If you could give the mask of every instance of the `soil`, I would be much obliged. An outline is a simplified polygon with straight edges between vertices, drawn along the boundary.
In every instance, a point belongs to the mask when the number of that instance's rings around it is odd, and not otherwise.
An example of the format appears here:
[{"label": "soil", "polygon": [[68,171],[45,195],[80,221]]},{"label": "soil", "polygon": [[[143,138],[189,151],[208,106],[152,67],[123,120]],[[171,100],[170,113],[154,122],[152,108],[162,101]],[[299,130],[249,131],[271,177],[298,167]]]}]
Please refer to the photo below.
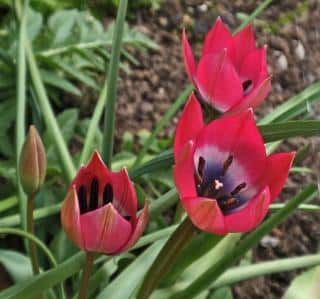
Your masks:
[{"label": "soil", "polygon": [[[167,0],[159,11],[145,10],[139,11],[132,25],[149,36],[161,46],[159,51],[141,53],[134,53],[140,62],[139,66],[130,66],[130,73],[122,73],[117,116],[117,135],[119,140],[126,129],[135,132],[143,128],[151,129],[175,100],[188,82],[181,53],[181,28],[186,27],[193,47],[196,53],[200,53],[202,40],[219,14],[232,31],[241,23],[237,16],[239,12],[248,14],[256,8],[257,1],[229,1],[225,0],[215,1],[205,1],[187,0],[183,1]],[[265,10],[255,23],[256,36],[259,45],[268,44],[268,64],[273,77],[273,89],[267,100],[257,111],[257,116],[265,115],[276,106],[314,82],[320,80],[320,31],[319,27],[320,13],[320,2],[316,0],[303,1],[291,0],[276,1]],[[297,212],[262,241],[253,251],[253,260],[256,262],[314,253],[319,250],[320,232],[320,215]],[[235,299],[280,299],[287,287],[298,272],[293,271],[252,280],[236,285],[233,290]],[[313,168],[313,174],[299,174],[291,175],[280,197],[280,201],[288,200],[309,183],[316,183],[320,167],[318,148],[320,144],[319,138],[306,139],[296,138],[282,145],[281,150],[298,150],[302,146],[310,144],[311,152],[301,165]],[[177,118],[162,132],[166,136],[172,136]],[[310,117],[314,119],[320,110],[318,105],[310,109]],[[319,198],[314,201],[320,203]]]}]

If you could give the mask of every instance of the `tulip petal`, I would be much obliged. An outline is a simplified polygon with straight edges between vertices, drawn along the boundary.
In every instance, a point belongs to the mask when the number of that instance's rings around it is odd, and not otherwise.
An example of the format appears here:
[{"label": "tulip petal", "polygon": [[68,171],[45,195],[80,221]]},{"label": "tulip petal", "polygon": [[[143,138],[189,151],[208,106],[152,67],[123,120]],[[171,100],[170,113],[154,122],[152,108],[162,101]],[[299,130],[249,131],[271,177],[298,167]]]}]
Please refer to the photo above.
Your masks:
[{"label": "tulip petal", "polygon": [[234,47],[233,38],[229,31],[225,26],[220,17],[218,17],[214,25],[211,30],[210,30],[206,36],[202,52],[202,56],[209,54],[214,54],[219,52],[223,49],[227,49],[228,55],[233,62],[234,60]]},{"label": "tulip petal", "polygon": [[137,198],[135,190],[133,184],[130,179],[126,168],[124,168],[119,172],[114,172],[110,173],[114,195],[113,204],[115,208],[119,211],[121,215],[126,216],[131,216],[134,221],[136,217],[137,205]]},{"label": "tulip petal", "polygon": [[206,55],[201,58],[197,70],[197,78],[196,76],[197,87],[204,100],[212,105],[217,109],[222,112],[226,111],[241,99],[243,94],[242,84],[238,75],[230,59],[226,54],[226,50],[222,50],[218,53],[213,55]]},{"label": "tulip petal", "polygon": [[149,218],[148,211],[148,202],[146,202],[142,211],[137,220],[137,222],[132,233],[130,238],[123,248],[122,247],[121,252],[125,251],[134,245],[141,236],[143,233],[145,229],[148,222],[148,216]]},{"label": "tulip petal", "polygon": [[204,126],[201,106],[195,97],[193,93],[192,93],[182,113],[178,123],[175,135],[174,144],[174,152],[175,160],[177,160],[179,153],[186,143],[191,140],[194,140]]},{"label": "tulip petal", "polygon": [[101,208],[84,214],[80,216],[80,219],[84,243],[86,251],[100,252],[108,254],[114,254],[127,243],[132,231],[132,227],[130,223],[121,216],[115,208],[110,203]]},{"label": "tulip petal", "polygon": [[228,232],[236,233],[237,232],[247,232],[255,228],[259,224],[260,224],[267,214],[270,203],[270,192],[268,187],[267,187],[259,193],[255,198],[251,199],[246,206],[237,211],[234,211],[232,214],[225,216],[225,222]]},{"label": "tulip petal", "polygon": [[264,182],[269,186],[270,190],[271,202],[273,202],[279,194],[284,185],[289,173],[295,154],[295,152],[291,152],[289,153],[279,153],[273,154],[268,157],[268,165]]},{"label": "tulip petal", "polygon": [[194,172],[195,172],[193,156],[194,150],[193,142],[189,141],[180,152],[176,160],[175,158],[176,163],[174,167],[173,173],[175,184],[181,197],[190,196],[196,196],[196,187],[194,177]]},{"label": "tulip petal", "polygon": [[234,38],[235,54],[235,59],[236,69],[239,69],[245,57],[252,51],[256,48],[255,40],[252,25],[250,24],[243,29],[234,35],[233,40]]},{"label": "tulip petal", "polygon": [[[244,182],[250,185],[254,185],[262,176],[267,166],[267,158],[264,143],[261,135],[256,125],[252,110],[248,110],[247,117],[243,121],[239,131],[237,132],[237,136],[230,152],[234,159],[228,170],[232,175],[235,186]],[[247,196],[253,196],[259,190],[250,190],[249,188]]]},{"label": "tulip petal", "polygon": [[186,69],[188,75],[190,80],[195,84],[195,80],[196,69],[196,65],[191,47],[190,46],[188,38],[186,34],[185,30],[183,30],[182,38],[183,42],[183,52],[184,62]]},{"label": "tulip petal", "polygon": [[264,48],[259,48],[252,51],[246,56],[241,65],[239,73],[242,78],[246,80],[252,80],[253,82],[253,87],[256,87],[256,85],[261,83],[261,81],[265,79],[267,76],[266,52],[266,47],[262,47]]},{"label": "tulip petal", "polygon": [[266,98],[269,93],[271,89],[271,76],[269,76],[251,91],[246,97],[241,100],[236,104],[228,111],[224,114],[227,115],[232,115],[234,114],[242,111],[249,108],[255,108],[260,105],[262,101]]},{"label": "tulip petal", "polygon": [[216,200],[203,197],[190,197],[188,198],[181,198],[182,203],[185,209],[193,224],[197,227],[207,232],[221,235],[227,233],[223,215],[216,201]]},{"label": "tulip petal", "polygon": [[203,128],[196,141],[195,161],[197,161],[201,155],[203,157],[207,160],[218,162],[222,164],[228,157],[236,141],[239,137],[239,133],[243,125],[243,124],[252,112],[248,111],[243,112],[233,116],[225,117],[220,118],[213,121]]},{"label": "tulip petal", "polygon": [[80,220],[80,213],[78,199],[77,194],[75,188],[71,188],[68,193],[62,204],[61,213],[61,222],[68,237],[70,239],[80,248],[84,249],[84,243],[82,238]]}]

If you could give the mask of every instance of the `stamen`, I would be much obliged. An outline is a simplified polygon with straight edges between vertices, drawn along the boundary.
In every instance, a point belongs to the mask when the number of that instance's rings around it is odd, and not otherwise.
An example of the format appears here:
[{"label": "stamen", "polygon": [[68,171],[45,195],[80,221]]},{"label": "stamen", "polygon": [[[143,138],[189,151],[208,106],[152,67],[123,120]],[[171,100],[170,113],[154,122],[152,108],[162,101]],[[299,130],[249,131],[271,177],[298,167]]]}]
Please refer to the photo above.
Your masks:
[{"label": "stamen", "polygon": [[243,92],[245,96],[249,91],[249,90],[253,83],[252,80],[245,80],[242,84]]},{"label": "stamen", "polygon": [[99,187],[99,183],[97,178],[93,178],[93,179],[91,183],[90,197],[89,204],[89,211],[90,211],[94,210],[98,208],[98,199]]},{"label": "stamen", "polygon": [[225,175],[228,169],[231,165],[233,161],[233,156],[231,155],[230,154],[223,164],[222,175],[223,176]]},{"label": "stamen", "polygon": [[198,170],[197,168],[198,173],[201,178],[202,179],[204,175],[205,162],[204,158],[200,156],[199,158],[198,165]]},{"label": "stamen", "polygon": [[223,183],[216,179],[214,181],[214,186],[215,190],[219,190],[220,189],[224,186]]},{"label": "stamen", "polygon": [[113,199],[113,189],[111,185],[112,184],[106,184],[105,189],[104,187],[103,198],[103,205],[105,205],[109,203],[112,203]]},{"label": "stamen", "polygon": [[237,195],[240,191],[246,187],[246,183],[244,182],[242,183],[237,186],[236,187],[233,191],[232,190],[230,194],[233,195],[231,196]]},{"label": "stamen", "polygon": [[239,200],[233,197],[230,197],[224,200],[219,202],[219,204],[221,208],[223,211],[231,209],[231,208],[237,204],[238,201]]},{"label": "stamen", "polygon": [[87,198],[86,200],[87,195],[86,188],[84,185],[81,185],[77,192],[78,200],[79,204],[80,214],[86,213],[87,211]]}]

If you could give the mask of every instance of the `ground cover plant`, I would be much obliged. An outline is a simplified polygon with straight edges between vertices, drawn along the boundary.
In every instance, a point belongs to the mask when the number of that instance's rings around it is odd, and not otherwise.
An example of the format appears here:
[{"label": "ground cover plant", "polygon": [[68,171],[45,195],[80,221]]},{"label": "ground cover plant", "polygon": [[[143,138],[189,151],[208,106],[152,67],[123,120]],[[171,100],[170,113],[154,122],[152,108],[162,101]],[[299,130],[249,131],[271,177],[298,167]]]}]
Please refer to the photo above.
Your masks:
[{"label": "ground cover plant", "polygon": [[[267,24],[259,20],[259,15],[269,9],[272,1],[263,1],[246,15],[239,14],[240,24],[231,31],[224,20],[224,15],[211,18],[199,50],[193,44],[197,32],[186,15],[178,29],[179,57],[186,70],[178,76],[184,77],[184,87],[177,91],[178,99],[170,99],[170,104],[151,132],[146,130],[133,131],[129,114],[117,122],[117,109],[121,109],[122,91],[130,74],[131,65],[138,68],[143,62],[140,58],[159,52],[162,47],[145,34],[149,31],[139,26],[132,28],[125,23],[126,15],[135,18],[135,8],[147,7],[154,13],[166,1],[131,1],[121,0],[97,7],[116,11],[116,20],[104,26],[92,6],[69,3],[62,7],[56,2],[41,5],[36,1],[3,2],[3,41],[0,48],[1,106],[0,124],[2,131],[0,172],[2,181],[0,208],[0,228],[1,242],[0,259],[3,281],[0,298],[212,298],[237,298],[244,295],[235,288],[241,283],[254,278],[303,269],[296,278],[291,280],[278,298],[316,298],[319,294],[319,252],[255,262],[251,255],[256,245],[277,242],[278,226],[301,210],[307,217],[320,211],[319,205],[311,201],[318,197],[317,177],[313,175],[307,184],[300,181],[284,202],[278,200],[291,175],[311,173],[315,170],[301,165],[310,153],[310,145],[291,148],[280,145],[298,137],[306,142],[320,133],[316,104],[320,96],[319,81],[307,86],[263,116],[258,112],[261,106],[268,107],[268,97],[273,85],[278,86],[267,63],[267,44],[257,44],[255,28],[263,28],[262,34],[278,30],[275,23]],[[95,107],[80,115],[78,106],[66,109],[64,103],[70,99],[87,98]],[[280,24],[310,8],[307,2],[297,6],[295,11],[279,19]],[[153,94],[144,94],[148,99],[165,92],[156,88]],[[169,123],[172,134],[160,135]],[[199,11],[209,10],[206,2],[199,6]],[[166,19],[159,19],[162,26],[167,27]],[[263,294],[264,298],[277,298],[271,294]],[[170,121],[178,114],[176,124]],[[131,87],[128,92],[141,92]],[[277,60],[284,67],[283,57]],[[119,139],[120,126],[124,133]],[[139,120],[142,128],[144,114]],[[174,73],[174,66],[166,69]]]}]

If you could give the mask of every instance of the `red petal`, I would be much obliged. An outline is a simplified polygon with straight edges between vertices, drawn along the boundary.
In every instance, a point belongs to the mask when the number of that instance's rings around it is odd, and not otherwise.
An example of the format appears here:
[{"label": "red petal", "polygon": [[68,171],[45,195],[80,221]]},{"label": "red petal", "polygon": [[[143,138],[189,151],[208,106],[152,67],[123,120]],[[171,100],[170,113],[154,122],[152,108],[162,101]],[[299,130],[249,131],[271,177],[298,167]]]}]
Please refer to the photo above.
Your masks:
[{"label": "red petal", "polygon": [[82,238],[81,231],[80,218],[80,214],[77,195],[75,188],[71,188],[68,193],[62,204],[61,211],[61,221],[64,229],[69,239],[73,241],[79,248],[84,249],[84,244]]},{"label": "red petal", "polygon": [[194,197],[192,198],[181,198],[184,207],[187,213],[194,225],[203,230],[207,232],[221,235],[227,233],[224,220],[224,217],[216,201],[216,200],[206,198],[202,197]]},{"label": "red petal", "polygon": [[197,70],[197,86],[201,95],[202,95],[204,99],[218,110],[223,112],[227,110],[241,99],[243,93],[242,84],[238,75],[231,61],[227,55],[225,50],[221,50],[220,52],[214,55],[206,55],[201,58]]},{"label": "red petal", "polygon": [[176,159],[175,158],[176,163],[174,167],[173,173],[175,184],[181,197],[189,197],[196,196],[196,189],[194,177],[194,158],[193,160],[194,149],[193,142],[190,140],[180,152]]},{"label": "red petal", "polygon": [[273,202],[279,194],[283,187],[288,176],[295,154],[295,152],[291,152],[289,153],[281,153],[273,154],[268,157],[268,164],[266,172],[265,182],[270,187],[271,202]]},{"label": "red petal", "polygon": [[236,233],[237,232],[247,232],[255,228],[259,224],[260,224],[267,214],[270,203],[270,194],[269,189],[267,186],[263,191],[258,194],[255,198],[251,199],[245,207],[238,211],[234,211],[232,214],[225,216],[225,221],[228,232]]},{"label": "red petal", "polygon": [[81,167],[73,181],[72,180],[71,186],[75,186],[76,190],[81,186],[85,186],[89,190],[93,179],[94,178],[98,179],[99,184],[99,189],[98,193],[100,199],[105,185],[106,184],[111,182],[110,172],[105,165],[98,152],[95,151],[91,158],[89,162],[86,166],[81,166]]},{"label": "red petal", "polygon": [[228,56],[232,59],[230,60],[234,61],[234,49],[233,38],[229,31],[225,26],[220,17],[218,17],[214,25],[207,35],[206,36],[202,52],[202,56],[209,54],[214,54],[219,52],[223,49],[228,49]]},{"label": "red petal", "polygon": [[132,220],[136,221],[135,220],[137,209],[137,198],[135,190],[132,182],[129,177],[127,170],[124,167],[120,172],[116,172],[110,173],[114,195],[113,204],[114,206],[122,215],[131,216]]},{"label": "red petal", "polygon": [[101,208],[84,214],[80,216],[82,234],[85,246],[85,250],[93,252],[100,252],[108,254],[114,254],[126,244],[132,232],[132,227],[130,223],[122,217],[112,205],[113,204],[107,204]]},{"label": "red petal", "polygon": [[194,140],[204,126],[201,106],[195,97],[193,93],[192,93],[182,113],[178,123],[175,135],[174,144],[174,155],[176,161],[179,153],[185,144],[190,140]]},{"label": "red petal", "polygon": [[254,87],[262,81],[267,77],[266,51],[266,46],[262,48],[256,49],[252,51],[246,56],[241,65],[239,73],[242,78],[246,80],[252,80],[253,82]]},{"label": "red petal", "polygon": [[127,243],[121,250],[122,251],[120,252],[125,251],[134,245],[141,236],[143,233],[145,229],[148,222],[148,203],[146,202],[144,207],[141,213],[138,218],[136,225],[130,238]]},{"label": "red petal", "polygon": [[262,101],[266,98],[269,93],[271,89],[271,76],[269,76],[260,84],[253,89],[246,97],[241,100],[236,104],[228,111],[224,114],[227,115],[232,115],[236,113],[240,112],[249,108],[255,108],[260,105]]},{"label": "red petal", "polygon": [[240,67],[244,59],[249,53],[250,52],[256,48],[256,46],[252,25],[250,24],[236,34],[235,33],[234,40],[235,51],[236,63],[236,69],[238,70]]},{"label": "red petal", "polygon": [[[234,159],[228,170],[232,175],[235,185],[245,182],[250,185],[254,185],[262,176],[266,168],[267,162],[267,158],[264,143],[261,135],[258,129],[257,129],[252,110],[249,110],[249,113],[245,114],[248,116],[243,121],[232,148],[230,152]],[[255,190],[255,193],[259,190]]]},{"label": "red petal", "polygon": [[195,84],[194,79],[196,72],[196,65],[192,51],[185,30],[183,30],[182,38],[183,44],[183,51],[184,63],[190,80]]},{"label": "red petal", "polygon": [[197,161],[198,156],[202,156],[211,161],[215,161],[223,163],[228,157],[230,152],[234,146],[235,143],[239,137],[239,133],[244,123],[251,113],[252,112],[246,111],[236,115],[228,117],[223,117],[213,121],[204,128],[199,135],[199,137],[197,138],[195,147],[197,148],[195,155],[196,161]]}]

